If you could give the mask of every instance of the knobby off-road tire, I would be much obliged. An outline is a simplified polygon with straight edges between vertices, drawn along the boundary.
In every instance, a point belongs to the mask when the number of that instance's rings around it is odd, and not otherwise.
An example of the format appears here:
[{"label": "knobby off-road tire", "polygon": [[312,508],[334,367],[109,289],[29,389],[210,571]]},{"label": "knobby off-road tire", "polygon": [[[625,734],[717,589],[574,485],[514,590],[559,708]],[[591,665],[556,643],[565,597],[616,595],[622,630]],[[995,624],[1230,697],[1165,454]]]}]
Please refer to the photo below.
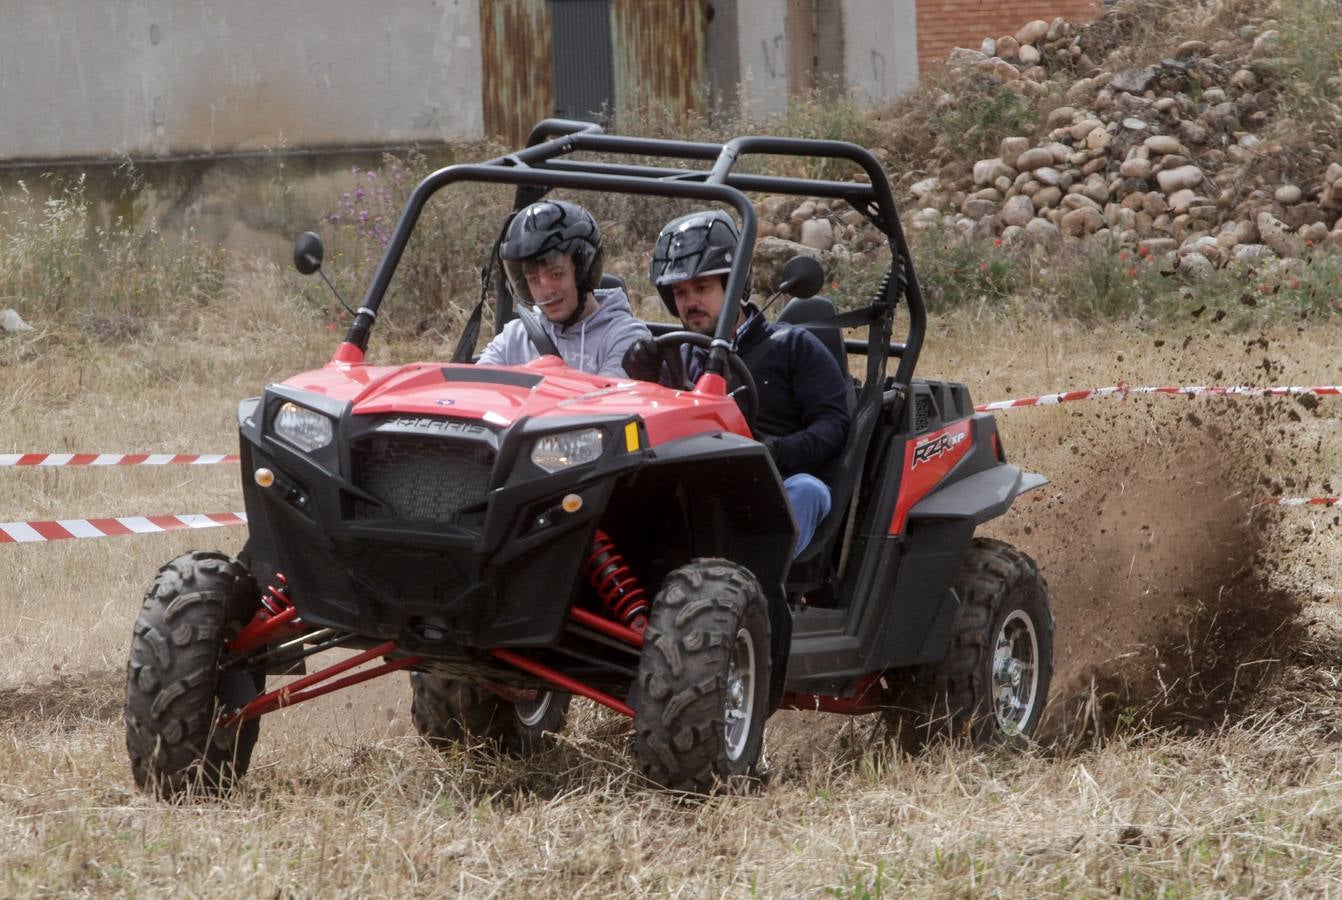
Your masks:
[{"label": "knobby off-road tire", "polygon": [[945,736],[969,740],[975,745],[1023,746],[1037,729],[1045,704],[1052,675],[1054,626],[1046,583],[1031,558],[1007,543],[975,537],[954,584],[960,603],[944,660],[918,673],[917,683],[906,690],[886,717],[900,747],[916,752],[934,738]]},{"label": "knobby off-road tire", "polygon": [[259,591],[255,580],[239,562],[221,553],[194,550],[164,565],[148,591],[134,627],[128,666],[125,708],[126,740],[134,780],[140,788],[168,799],[193,790],[206,794],[221,793],[246,772],[259,731],[259,718],[224,728],[215,724],[220,709],[240,706],[264,687],[264,675],[252,675],[240,669],[219,670],[223,646],[250,620],[258,605]]},{"label": "knobby off-road tire", "polygon": [[653,604],[638,673],[635,724],[635,754],[642,774],[669,789],[704,793],[720,783],[756,776],[767,713],[770,672],[770,626],[766,603],[757,580],[748,570],[723,559],[699,559],[669,573]]},{"label": "knobby off-road tire", "polygon": [[489,743],[512,755],[525,756],[542,749],[565,725],[572,695],[555,692],[541,692],[535,701],[510,701],[485,688],[433,673],[413,672],[410,676],[412,691],[412,721],[418,733],[433,746],[444,751],[471,740]]}]

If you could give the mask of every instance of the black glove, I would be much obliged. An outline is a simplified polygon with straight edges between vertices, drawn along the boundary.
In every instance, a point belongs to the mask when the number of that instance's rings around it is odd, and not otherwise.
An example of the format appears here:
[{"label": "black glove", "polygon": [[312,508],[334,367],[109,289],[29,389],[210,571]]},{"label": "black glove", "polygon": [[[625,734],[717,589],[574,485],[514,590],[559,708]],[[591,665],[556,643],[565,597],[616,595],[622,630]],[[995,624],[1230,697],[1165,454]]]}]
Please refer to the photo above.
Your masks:
[{"label": "black glove", "polygon": [[650,382],[658,382],[662,371],[663,359],[661,352],[652,338],[642,338],[630,345],[623,357],[622,364],[627,374],[634,379]]}]

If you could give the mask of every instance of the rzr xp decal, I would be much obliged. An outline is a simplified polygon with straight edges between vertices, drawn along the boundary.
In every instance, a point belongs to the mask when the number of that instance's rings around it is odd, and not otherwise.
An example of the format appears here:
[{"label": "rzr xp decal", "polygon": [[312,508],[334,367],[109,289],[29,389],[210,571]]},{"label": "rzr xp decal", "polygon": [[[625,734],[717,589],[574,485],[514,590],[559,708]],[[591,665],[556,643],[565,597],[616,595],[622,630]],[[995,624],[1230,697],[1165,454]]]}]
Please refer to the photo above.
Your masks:
[{"label": "rzr xp decal", "polygon": [[888,534],[902,534],[910,510],[921,500],[928,495],[969,451],[974,443],[970,437],[971,419],[964,419],[935,432],[911,439],[906,445],[902,476]]},{"label": "rzr xp decal", "polygon": [[956,434],[943,433],[936,437],[916,445],[913,452],[912,467],[925,463],[958,446],[967,436],[966,432],[954,433]]}]

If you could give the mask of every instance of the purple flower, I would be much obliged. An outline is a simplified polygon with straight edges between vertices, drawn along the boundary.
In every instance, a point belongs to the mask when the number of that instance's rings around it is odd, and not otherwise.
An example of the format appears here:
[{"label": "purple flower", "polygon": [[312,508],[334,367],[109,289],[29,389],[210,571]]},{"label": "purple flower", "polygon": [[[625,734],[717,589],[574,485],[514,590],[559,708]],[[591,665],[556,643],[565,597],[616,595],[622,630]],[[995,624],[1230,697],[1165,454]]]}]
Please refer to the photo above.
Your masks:
[{"label": "purple flower", "polygon": [[359,220],[361,224],[366,224],[368,220],[369,216],[368,210],[359,210]]},{"label": "purple flower", "polygon": [[340,219],[340,215],[336,213],[331,213],[333,214],[328,215],[328,220],[334,224],[339,223]]},{"label": "purple flower", "polygon": [[366,195],[364,190],[361,188],[355,190],[354,194],[354,198],[360,201],[364,199]]}]

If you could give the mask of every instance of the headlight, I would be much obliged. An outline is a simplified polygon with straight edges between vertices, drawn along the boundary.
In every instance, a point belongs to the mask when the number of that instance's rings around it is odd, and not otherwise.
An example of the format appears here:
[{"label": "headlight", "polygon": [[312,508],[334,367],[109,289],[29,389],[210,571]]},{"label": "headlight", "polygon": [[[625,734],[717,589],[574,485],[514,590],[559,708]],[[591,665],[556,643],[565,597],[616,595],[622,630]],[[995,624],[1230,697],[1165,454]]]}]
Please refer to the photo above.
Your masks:
[{"label": "headlight", "polygon": [[533,447],[531,454],[532,462],[546,471],[552,473],[574,466],[592,462],[601,457],[604,443],[604,433],[600,429],[588,428],[579,430],[552,435],[540,438]]},{"label": "headlight", "polygon": [[281,406],[274,419],[273,430],[275,435],[305,452],[311,452],[330,444],[333,439],[333,422],[326,416],[291,402],[286,402]]}]

